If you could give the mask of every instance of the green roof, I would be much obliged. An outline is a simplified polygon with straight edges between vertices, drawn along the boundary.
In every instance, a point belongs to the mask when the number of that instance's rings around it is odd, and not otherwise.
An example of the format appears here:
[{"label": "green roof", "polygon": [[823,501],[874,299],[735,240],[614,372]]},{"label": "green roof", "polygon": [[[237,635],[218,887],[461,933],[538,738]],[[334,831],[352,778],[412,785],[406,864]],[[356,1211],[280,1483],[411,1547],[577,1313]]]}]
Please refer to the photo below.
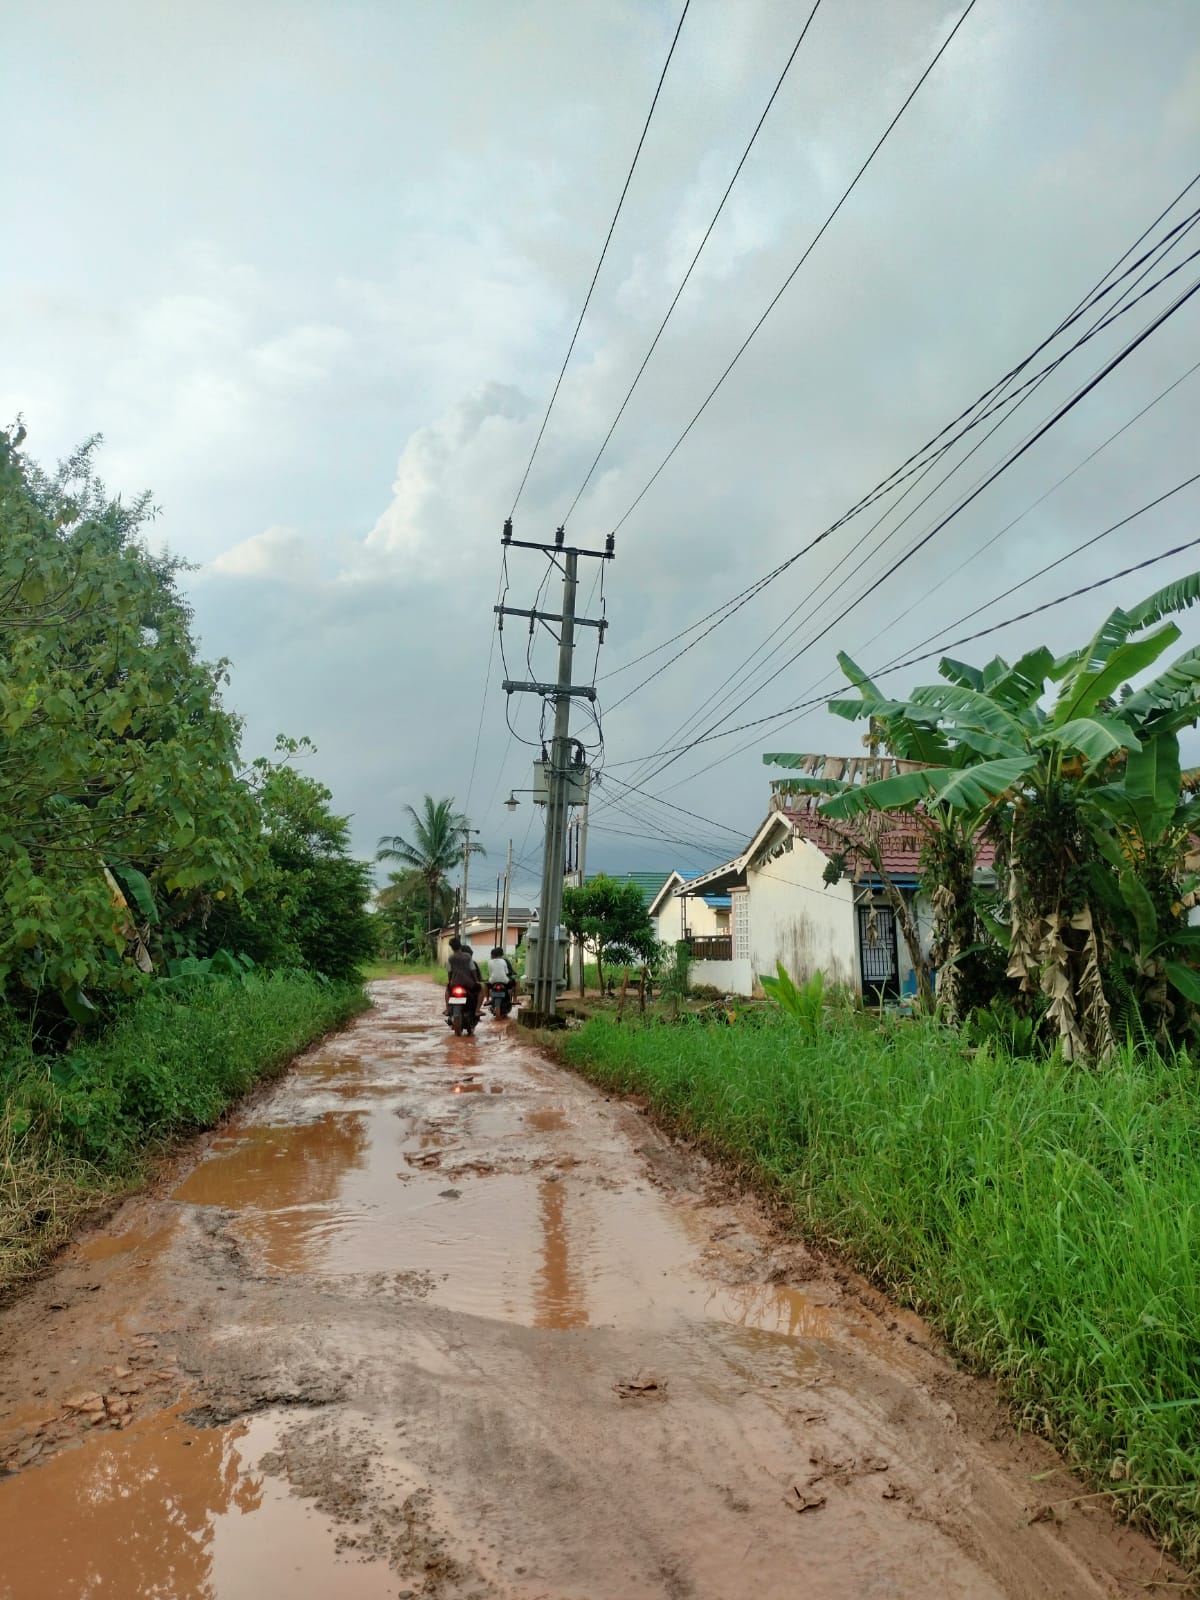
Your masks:
[{"label": "green roof", "polygon": [[673,874],[674,868],[663,871],[649,871],[618,873],[588,874],[586,881],[590,882],[599,876],[604,876],[619,884],[633,883],[637,885],[642,894],[644,903],[648,908],[654,901],[667,881]]}]

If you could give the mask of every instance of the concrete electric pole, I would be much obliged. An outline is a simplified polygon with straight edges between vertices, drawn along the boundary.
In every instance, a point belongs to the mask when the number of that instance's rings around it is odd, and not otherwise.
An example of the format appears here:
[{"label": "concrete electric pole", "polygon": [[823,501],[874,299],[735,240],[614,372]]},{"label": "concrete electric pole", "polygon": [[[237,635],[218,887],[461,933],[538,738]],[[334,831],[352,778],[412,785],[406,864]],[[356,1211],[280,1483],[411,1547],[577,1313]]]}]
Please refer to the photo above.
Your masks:
[{"label": "concrete electric pole", "polygon": [[463,866],[461,892],[459,906],[459,915],[455,932],[461,936],[462,930],[462,923],[468,914],[468,906],[467,895],[468,891],[469,859],[472,851],[471,834],[479,835],[480,830],[464,826],[462,830],[464,839],[463,852]]},{"label": "concrete electric pole", "polygon": [[504,692],[531,692],[553,702],[555,715],[553,737],[547,767],[547,793],[543,866],[535,972],[530,974],[533,1013],[554,1015],[561,962],[559,938],[565,867],[566,828],[573,790],[582,773],[571,761],[570,712],[572,698],[596,699],[595,687],[574,685],[571,680],[576,627],[597,627],[602,643],[607,623],[602,619],[577,618],[575,613],[579,556],[608,560],[614,556],[614,538],[608,535],[603,552],[564,547],[564,529],[558,528],[553,546],[513,540],[511,518],[505,522],[502,544],[545,551],[563,573],[562,608],[559,614],[496,606],[502,625],[504,615],[518,615],[548,624],[559,623],[559,653],[556,683],[503,681]]}]

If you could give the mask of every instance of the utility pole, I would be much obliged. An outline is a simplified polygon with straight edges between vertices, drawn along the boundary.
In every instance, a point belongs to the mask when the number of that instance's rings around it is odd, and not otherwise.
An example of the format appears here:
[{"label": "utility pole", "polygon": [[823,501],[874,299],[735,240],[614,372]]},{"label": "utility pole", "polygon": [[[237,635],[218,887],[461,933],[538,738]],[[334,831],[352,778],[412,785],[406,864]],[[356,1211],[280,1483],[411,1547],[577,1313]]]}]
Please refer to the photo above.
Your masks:
[{"label": "utility pole", "polygon": [[510,895],[513,849],[512,838],[508,843],[507,859],[504,877],[502,919],[502,924],[499,937],[497,942],[507,955],[507,931],[509,923]]},{"label": "utility pole", "polygon": [[578,563],[580,555],[605,560],[614,558],[614,536],[608,534],[603,552],[564,546],[564,528],[558,528],[553,546],[514,540],[511,518],[504,525],[502,545],[545,551],[563,573],[562,608],[559,614],[496,606],[502,624],[504,615],[518,615],[547,624],[559,623],[559,651],[557,680],[554,684],[506,680],[502,686],[505,692],[530,692],[553,701],[555,714],[553,738],[548,762],[545,834],[536,970],[530,975],[534,1013],[555,1014],[559,971],[559,929],[564,881],[566,827],[571,799],[571,788],[581,772],[571,764],[570,711],[572,698],[596,699],[595,687],[574,685],[571,680],[576,627],[595,626],[603,643],[606,621],[575,617]]},{"label": "utility pole", "polygon": [[[581,888],[585,881],[588,821],[591,782],[589,777],[586,781],[583,804],[576,818],[575,863],[575,878],[576,886]],[[582,993],[583,985],[584,952],[582,942],[578,942],[575,952],[573,979],[574,986]]]},{"label": "utility pole", "polygon": [[463,919],[468,915],[468,903],[467,898],[468,888],[469,860],[472,849],[470,840],[472,834],[478,835],[480,830],[465,826],[462,830],[464,838],[462,883],[459,904],[459,914],[456,924],[456,934],[461,936]]}]

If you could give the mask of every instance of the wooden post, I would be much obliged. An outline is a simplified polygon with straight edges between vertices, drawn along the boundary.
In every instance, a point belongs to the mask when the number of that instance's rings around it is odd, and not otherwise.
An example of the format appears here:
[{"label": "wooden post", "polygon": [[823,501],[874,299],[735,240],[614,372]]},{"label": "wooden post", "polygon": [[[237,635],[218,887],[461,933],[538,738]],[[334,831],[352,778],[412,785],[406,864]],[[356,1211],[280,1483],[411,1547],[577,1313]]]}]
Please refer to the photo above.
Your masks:
[{"label": "wooden post", "polygon": [[646,1006],[646,992],[648,973],[648,967],[644,964],[641,970],[639,984],[639,1013],[644,1014]]},{"label": "wooden post", "polygon": [[624,971],[617,1011],[618,1021],[622,1017],[625,1003],[627,990],[630,976],[630,968],[626,964]]}]

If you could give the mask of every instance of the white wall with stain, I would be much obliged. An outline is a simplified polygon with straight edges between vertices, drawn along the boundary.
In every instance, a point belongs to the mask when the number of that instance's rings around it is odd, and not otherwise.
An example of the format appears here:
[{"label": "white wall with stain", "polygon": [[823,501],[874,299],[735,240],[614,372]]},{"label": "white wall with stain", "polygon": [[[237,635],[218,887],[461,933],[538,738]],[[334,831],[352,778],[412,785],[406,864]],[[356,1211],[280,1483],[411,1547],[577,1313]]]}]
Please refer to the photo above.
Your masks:
[{"label": "white wall with stain", "polygon": [[819,969],[828,983],[857,987],[859,979],[853,887],[848,880],[829,887],[822,879],[828,858],[817,846],[799,836],[793,836],[792,848],[779,856],[748,865],[750,957],[755,979],[775,974],[778,962],[795,982],[804,983]]}]

